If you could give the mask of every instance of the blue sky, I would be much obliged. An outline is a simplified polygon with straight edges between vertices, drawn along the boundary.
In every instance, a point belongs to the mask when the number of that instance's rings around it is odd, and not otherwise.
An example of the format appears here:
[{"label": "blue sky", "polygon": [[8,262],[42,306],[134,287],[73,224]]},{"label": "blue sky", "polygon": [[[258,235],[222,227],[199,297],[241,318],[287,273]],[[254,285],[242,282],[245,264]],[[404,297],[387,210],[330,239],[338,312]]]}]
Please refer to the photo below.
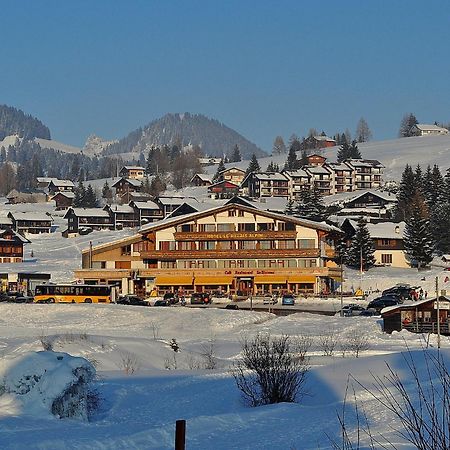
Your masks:
[{"label": "blue sky", "polygon": [[118,138],[168,112],[202,113],[224,122],[266,150],[270,150],[275,136],[280,134],[287,140],[293,132],[302,137],[312,126],[331,135],[348,127],[352,133],[360,116],[365,116],[376,140],[396,137],[401,118],[405,112],[414,112],[421,122],[450,121],[450,61],[448,47],[450,40],[450,1],[351,1],[269,1],[263,0],[181,1],[21,0],[0,0],[1,21],[0,58],[0,102],[17,107],[40,118],[50,128],[53,138],[74,145],[82,145],[89,134],[94,133],[105,138]]}]

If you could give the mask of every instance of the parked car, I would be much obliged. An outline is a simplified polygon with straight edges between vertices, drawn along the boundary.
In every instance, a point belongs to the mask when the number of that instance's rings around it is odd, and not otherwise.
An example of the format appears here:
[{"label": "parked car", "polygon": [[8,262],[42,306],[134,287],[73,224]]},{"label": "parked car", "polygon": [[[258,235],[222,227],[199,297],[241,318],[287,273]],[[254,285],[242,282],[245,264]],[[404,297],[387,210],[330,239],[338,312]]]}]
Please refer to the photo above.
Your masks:
[{"label": "parked car", "polygon": [[394,306],[401,303],[398,299],[398,298],[391,296],[384,296],[377,298],[372,301],[368,304],[367,309],[373,309],[379,312],[384,308],[390,306]]},{"label": "parked car", "polygon": [[232,303],[225,305],[225,309],[234,310],[238,310],[239,308],[240,307],[236,304]]},{"label": "parked car", "polygon": [[139,297],[135,295],[124,295],[126,296],[119,297],[119,298],[116,303],[119,304],[123,305],[142,306],[147,306],[150,304]]},{"label": "parked car", "polygon": [[15,297],[14,296],[14,300],[11,300],[15,303],[33,303],[34,301],[34,297],[25,295],[19,295]]},{"label": "parked car", "polygon": [[90,227],[79,227],[78,231],[79,235],[85,235],[89,234],[94,230]]},{"label": "parked car", "polygon": [[384,296],[393,295],[399,297],[402,301],[412,299],[411,294],[411,292],[415,290],[417,288],[407,285],[397,285],[395,286],[385,290],[382,292],[382,296]]},{"label": "parked car", "polygon": [[154,306],[170,306],[171,304],[169,300],[167,299],[159,299],[155,301]]},{"label": "parked car", "polygon": [[[361,306],[362,305],[351,303],[353,304],[344,305],[342,309],[343,314],[342,315],[345,317],[359,316],[365,309],[365,307]],[[336,312],[337,317],[339,315],[340,317],[341,313],[341,311]]]},{"label": "parked car", "polygon": [[365,309],[359,313],[359,317],[370,317],[375,316],[380,314],[374,309]]},{"label": "parked car", "polygon": [[164,294],[163,299],[166,300],[171,304],[175,304],[179,302],[179,298],[177,294],[173,292],[168,292]]},{"label": "parked car", "polygon": [[190,304],[210,304],[211,302],[211,298],[209,294],[210,293],[205,293],[201,292],[203,293],[193,293],[191,296]]},{"label": "parked car", "polygon": [[282,302],[281,300],[282,305],[285,305],[290,306],[295,305],[295,297],[291,294],[284,294],[282,297]]}]

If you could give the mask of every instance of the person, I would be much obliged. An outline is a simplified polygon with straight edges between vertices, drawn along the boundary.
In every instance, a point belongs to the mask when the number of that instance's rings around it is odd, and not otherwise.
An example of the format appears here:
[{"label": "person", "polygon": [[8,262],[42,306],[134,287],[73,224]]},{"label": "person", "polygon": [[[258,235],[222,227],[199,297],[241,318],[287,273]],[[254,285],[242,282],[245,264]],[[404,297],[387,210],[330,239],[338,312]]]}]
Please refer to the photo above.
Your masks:
[{"label": "person", "polygon": [[428,294],[428,293],[426,290],[425,292],[424,296],[425,294],[425,300],[427,298]]},{"label": "person", "polygon": [[422,288],[420,288],[419,295],[419,299],[422,300],[423,298],[424,292]]}]

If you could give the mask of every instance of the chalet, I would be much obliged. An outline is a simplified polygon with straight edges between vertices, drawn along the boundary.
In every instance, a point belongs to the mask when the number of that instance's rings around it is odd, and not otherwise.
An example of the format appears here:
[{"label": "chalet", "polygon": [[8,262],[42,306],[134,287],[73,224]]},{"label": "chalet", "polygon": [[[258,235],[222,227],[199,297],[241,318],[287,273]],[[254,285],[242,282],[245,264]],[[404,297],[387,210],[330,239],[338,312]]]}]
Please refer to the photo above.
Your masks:
[{"label": "chalet", "polygon": [[212,157],[203,157],[198,159],[201,166],[205,166],[218,165],[222,160],[222,158]]},{"label": "chalet", "polygon": [[251,197],[257,198],[264,197],[289,197],[289,179],[284,174],[275,172],[253,172],[248,174],[242,182],[241,187],[244,193]]},{"label": "chalet", "polygon": [[12,228],[12,222],[11,218],[5,215],[0,215],[0,230],[4,230]]},{"label": "chalet", "polygon": [[52,227],[53,221],[52,217],[48,214],[33,212],[9,212],[8,215],[12,222],[12,229],[18,233],[22,235],[29,234],[35,234],[48,233],[52,232]]},{"label": "chalet", "polygon": [[163,217],[166,217],[187,200],[185,199],[193,199],[194,201],[198,201],[192,197],[179,197],[163,196],[159,196],[154,200],[163,214]]},{"label": "chalet", "polygon": [[158,204],[153,201],[148,200],[144,202],[138,201],[131,201],[129,204],[133,209],[135,213],[135,219],[138,225],[144,225],[148,223],[152,223],[160,220],[164,218],[163,211]]},{"label": "chalet", "polygon": [[[128,197],[130,193],[135,192],[139,192],[142,187],[142,183],[140,179],[124,178],[123,177],[112,184],[112,188],[114,188],[117,196],[120,197]],[[126,198],[124,199],[130,201]]]},{"label": "chalet", "polygon": [[69,180],[66,180],[52,179],[48,185],[47,189],[48,189],[49,194],[55,195],[57,192],[64,191],[73,191],[75,186],[73,182]]},{"label": "chalet", "polygon": [[395,195],[386,192],[371,190],[366,191],[358,193],[354,193],[357,194],[344,202],[345,208],[373,208],[380,209],[385,208],[390,209],[396,204],[397,200]]},{"label": "chalet", "polygon": [[333,139],[327,136],[320,135],[318,136],[310,136],[305,139],[302,143],[302,147],[307,150],[310,149],[315,149],[326,148],[336,146],[336,141]]},{"label": "chalet", "polygon": [[226,199],[231,198],[239,194],[240,186],[230,181],[223,180],[209,186],[207,190],[211,197],[217,199]]},{"label": "chalet", "polygon": [[436,125],[424,124],[417,124],[412,126],[411,129],[411,134],[417,136],[426,136],[447,135],[449,132],[449,130],[445,128]]},{"label": "chalet", "polygon": [[438,323],[439,320],[440,332],[444,335],[450,335],[449,322],[450,324],[450,298],[446,296],[439,296],[439,319],[437,314],[438,310],[437,298],[430,298],[385,308],[380,312],[383,320],[383,328],[386,333],[390,333],[397,331],[407,330],[414,333],[437,333]]},{"label": "chalet", "polygon": [[51,200],[55,201],[56,209],[57,210],[62,210],[67,209],[67,208],[72,206],[74,198],[75,198],[75,193],[70,191],[60,191],[51,198]]},{"label": "chalet", "polygon": [[105,205],[104,210],[108,212],[114,229],[131,228],[140,226],[139,216],[134,208],[130,205]]},{"label": "chalet", "polygon": [[299,294],[314,294],[335,290],[336,282],[340,280],[340,269],[333,263],[335,238],[341,233],[339,229],[325,224],[260,210],[247,204],[237,202],[230,203],[190,214],[169,218],[143,226],[136,235],[93,247],[82,252],[82,269],[75,271],[75,277],[86,283],[108,283],[120,286],[123,294],[132,293],[147,295],[156,290],[161,294],[168,291],[182,290],[186,293],[219,290],[232,294],[251,295],[289,291]]},{"label": "chalet", "polygon": [[330,195],[332,192],[332,171],[328,167],[324,166],[305,166],[303,168],[310,178],[310,182],[311,186],[317,188],[322,195]]},{"label": "chalet", "polygon": [[113,229],[114,227],[108,212],[100,208],[78,208],[70,207],[63,218],[68,220],[67,235],[73,235],[79,233],[80,228],[91,228],[92,230]]},{"label": "chalet", "polygon": [[307,157],[308,165],[311,166],[321,166],[325,164],[326,160],[326,158],[320,155],[316,154],[312,154],[308,156]]},{"label": "chalet", "polygon": [[144,167],[140,166],[123,166],[119,172],[119,176],[123,178],[130,179],[137,179],[141,180],[145,177],[146,173],[146,169]]},{"label": "chalet", "polygon": [[224,170],[219,173],[220,179],[220,180],[229,181],[237,185],[240,185],[245,177],[246,173],[246,171],[236,167],[231,167]]},{"label": "chalet", "polygon": [[17,263],[23,261],[23,247],[25,243],[29,243],[30,241],[19,234],[10,229],[0,230],[0,263]]},{"label": "chalet", "polygon": [[48,188],[49,183],[53,180],[58,180],[57,178],[49,177],[37,177],[36,180],[37,184],[37,188],[41,189],[45,189]]},{"label": "chalet", "polygon": [[286,176],[289,181],[289,197],[294,200],[298,199],[299,195],[302,190],[310,188],[310,176],[305,170],[301,169],[295,170],[283,170],[281,173]]},{"label": "chalet", "polygon": [[20,192],[15,189],[8,193],[6,197],[8,201],[8,204],[29,203],[47,203],[47,196],[45,192],[37,190],[32,190],[20,191]]},{"label": "chalet", "polygon": [[354,159],[348,159],[343,162],[352,169],[354,179],[353,183],[356,189],[376,189],[382,186],[382,176],[384,167],[378,160]]},{"label": "chalet", "polygon": [[204,174],[200,174],[198,173],[194,175],[190,181],[190,184],[194,186],[210,186],[212,183],[212,176]]}]

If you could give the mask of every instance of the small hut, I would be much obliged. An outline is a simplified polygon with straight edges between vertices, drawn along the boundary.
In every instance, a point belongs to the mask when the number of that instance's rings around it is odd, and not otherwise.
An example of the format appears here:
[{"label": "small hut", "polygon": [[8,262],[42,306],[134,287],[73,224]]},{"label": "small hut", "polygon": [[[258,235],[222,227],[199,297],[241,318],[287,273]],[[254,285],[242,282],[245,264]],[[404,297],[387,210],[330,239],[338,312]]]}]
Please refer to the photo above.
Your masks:
[{"label": "small hut", "polygon": [[[388,333],[405,329],[411,332],[418,333],[437,333],[438,316],[437,315],[438,303],[435,298],[431,298],[422,300],[384,308],[381,312],[383,323],[384,331]],[[450,319],[450,297],[444,296],[439,296],[439,313],[440,333],[444,335],[450,335],[449,325]]]}]

